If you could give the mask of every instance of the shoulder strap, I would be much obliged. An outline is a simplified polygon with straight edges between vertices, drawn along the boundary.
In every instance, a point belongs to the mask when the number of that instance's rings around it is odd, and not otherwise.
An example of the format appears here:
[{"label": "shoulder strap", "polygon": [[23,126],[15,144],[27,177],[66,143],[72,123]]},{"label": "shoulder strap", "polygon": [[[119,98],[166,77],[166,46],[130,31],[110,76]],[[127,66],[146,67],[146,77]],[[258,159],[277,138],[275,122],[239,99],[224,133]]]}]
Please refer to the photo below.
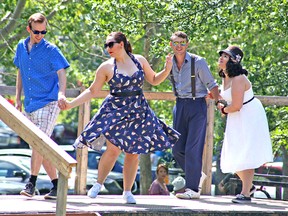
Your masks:
[{"label": "shoulder strap", "polygon": [[143,70],[143,69],[140,63],[132,53],[128,53],[128,54],[138,69],[139,70]]},{"label": "shoulder strap", "polygon": [[191,56],[191,84],[192,98],[195,99],[196,95],[196,90],[195,75],[195,57],[193,55],[189,55]]}]

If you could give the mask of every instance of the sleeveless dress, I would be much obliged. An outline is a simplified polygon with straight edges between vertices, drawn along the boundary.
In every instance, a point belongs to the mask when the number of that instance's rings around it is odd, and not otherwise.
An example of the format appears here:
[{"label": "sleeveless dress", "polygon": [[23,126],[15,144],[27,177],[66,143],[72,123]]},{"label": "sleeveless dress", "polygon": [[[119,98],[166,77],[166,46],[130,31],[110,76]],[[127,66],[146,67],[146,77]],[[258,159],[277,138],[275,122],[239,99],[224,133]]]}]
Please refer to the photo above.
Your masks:
[{"label": "sleeveless dress", "polygon": [[[224,140],[222,148],[220,166],[223,173],[233,173],[248,169],[254,169],[259,167],[264,163],[273,161],[272,147],[266,114],[261,102],[256,98],[243,105],[240,111],[227,114],[227,119]],[[231,88],[221,91],[221,96],[226,100],[228,104],[231,104],[232,97],[231,92]],[[252,87],[244,93],[244,103],[248,101],[254,97]]]},{"label": "sleeveless dress", "polygon": [[104,143],[106,139],[123,151],[128,153],[137,154],[146,154],[150,152],[161,151],[172,148],[179,138],[180,134],[176,131],[157,118],[155,114],[149,106],[147,101],[142,93],[132,96],[114,96],[110,94],[116,93],[130,92],[142,90],[144,79],[144,72],[141,65],[135,57],[131,54],[128,54],[139,70],[131,76],[119,73],[117,69],[116,60],[114,60],[114,72],[113,77],[109,81],[110,93],[104,100],[98,111],[90,121],[73,145],[76,148],[81,148],[85,145],[95,150],[99,151]]}]

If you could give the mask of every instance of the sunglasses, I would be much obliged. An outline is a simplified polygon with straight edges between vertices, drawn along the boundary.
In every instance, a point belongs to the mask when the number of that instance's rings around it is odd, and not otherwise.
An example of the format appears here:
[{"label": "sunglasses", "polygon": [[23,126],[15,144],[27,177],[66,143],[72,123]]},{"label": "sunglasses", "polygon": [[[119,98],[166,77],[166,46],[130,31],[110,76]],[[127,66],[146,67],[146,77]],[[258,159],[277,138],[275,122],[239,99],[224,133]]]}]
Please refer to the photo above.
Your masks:
[{"label": "sunglasses", "polygon": [[181,41],[182,42],[176,41],[172,41],[172,45],[175,46],[179,45],[182,46],[186,46],[187,44],[187,42]]},{"label": "sunglasses", "polygon": [[48,32],[46,30],[40,31],[31,29],[31,32],[32,30],[33,34],[38,34],[36,35],[42,34],[40,35],[44,35]]},{"label": "sunglasses", "polygon": [[104,46],[105,50],[107,47],[112,48],[113,47],[115,43],[118,43],[116,42],[108,42],[110,43],[105,43]]}]

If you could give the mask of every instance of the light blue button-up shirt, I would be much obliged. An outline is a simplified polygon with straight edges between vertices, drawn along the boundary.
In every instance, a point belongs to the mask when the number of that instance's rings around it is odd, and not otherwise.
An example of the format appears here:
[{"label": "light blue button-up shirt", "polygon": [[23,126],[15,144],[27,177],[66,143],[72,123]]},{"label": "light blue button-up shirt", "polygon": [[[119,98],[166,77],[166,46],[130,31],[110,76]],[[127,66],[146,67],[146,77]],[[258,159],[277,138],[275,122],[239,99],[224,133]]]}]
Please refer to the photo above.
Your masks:
[{"label": "light blue button-up shirt", "polygon": [[14,63],[20,71],[25,98],[24,99],[24,107],[26,112],[30,113],[38,109],[43,107],[49,103],[58,100],[59,85],[59,81],[57,73],[58,70],[67,68],[70,66],[68,62],[61,52],[58,47],[50,43],[43,38],[40,43],[33,45],[33,46],[29,54],[28,48],[28,44],[30,37],[20,40],[17,46],[16,53],[14,59]]},{"label": "light blue button-up shirt", "polygon": [[[190,53],[186,52],[186,54],[184,62],[179,71],[179,69],[178,69],[175,57],[173,59],[173,63],[172,72],[174,77],[175,83],[175,87],[179,98],[192,98],[191,75],[191,58]],[[196,95],[195,93],[196,98],[200,98],[206,96],[208,92],[207,89],[211,90],[212,89],[217,86],[218,86],[214,78],[211,73],[209,68],[204,58],[201,57],[197,55],[193,54],[195,58],[195,71]],[[171,80],[171,76],[169,79]]]}]

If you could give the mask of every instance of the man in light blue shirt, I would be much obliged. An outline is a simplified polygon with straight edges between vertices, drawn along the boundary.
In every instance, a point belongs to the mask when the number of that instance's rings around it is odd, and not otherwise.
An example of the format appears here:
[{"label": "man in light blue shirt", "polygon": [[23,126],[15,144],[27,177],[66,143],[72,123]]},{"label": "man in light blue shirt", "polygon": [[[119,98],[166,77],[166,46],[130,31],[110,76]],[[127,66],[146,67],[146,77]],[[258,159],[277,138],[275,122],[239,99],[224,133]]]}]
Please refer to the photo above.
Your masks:
[{"label": "man in light blue shirt", "polygon": [[[28,25],[26,28],[30,36],[25,39],[20,40],[17,46],[16,53],[14,59],[14,63],[18,69],[16,84],[16,108],[22,112],[21,93],[23,88],[24,92],[24,115],[50,137],[51,135],[59,113],[66,99],[65,95],[66,87],[66,73],[65,69],[70,66],[68,62],[59,49],[54,45],[45,40],[44,37],[47,31],[47,20],[45,16],[40,13],[34,13],[28,20]],[[32,149],[31,164],[31,175],[28,183],[26,184],[25,189],[20,192],[21,195],[32,197],[35,193],[35,187],[39,170],[42,164],[51,180],[53,186],[50,192],[43,197],[46,199],[56,199],[57,193],[57,185],[58,179],[55,166],[54,168],[50,162],[46,160],[36,151]]]},{"label": "man in light blue shirt", "polygon": [[[183,32],[179,31],[172,34],[170,40],[170,45],[174,52],[173,65],[170,77],[175,95],[177,97],[175,106],[173,112],[173,123],[174,127],[181,135],[179,140],[174,146],[172,150],[175,159],[185,173],[186,188],[184,193],[177,193],[176,197],[183,199],[200,199],[200,193],[199,186],[202,168],[202,158],[206,134],[207,114],[207,106],[205,98],[209,92],[215,100],[218,100],[219,93],[217,84],[210,71],[204,58],[187,52],[187,49],[189,44],[187,35]],[[195,78],[193,82],[191,76],[191,70],[194,67]],[[194,61],[191,60],[193,56]]]}]

